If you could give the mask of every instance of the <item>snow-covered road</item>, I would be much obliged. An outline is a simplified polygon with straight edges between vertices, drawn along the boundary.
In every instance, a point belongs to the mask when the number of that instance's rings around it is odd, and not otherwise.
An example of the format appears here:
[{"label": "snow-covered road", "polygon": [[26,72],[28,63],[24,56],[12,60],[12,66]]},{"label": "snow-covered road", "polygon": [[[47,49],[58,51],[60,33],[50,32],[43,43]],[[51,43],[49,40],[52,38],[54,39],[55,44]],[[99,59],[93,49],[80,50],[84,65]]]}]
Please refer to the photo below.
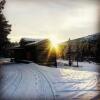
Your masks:
[{"label": "snow-covered road", "polygon": [[43,100],[49,100],[47,99],[54,100],[62,99],[67,100],[88,100],[92,99],[95,100],[99,100],[100,96],[100,78],[98,73],[94,72],[82,71],[78,71],[71,69],[52,68],[38,65],[33,63],[29,63],[31,64],[13,64],[5,65],[1,67],[1,73],[0,77],[1,81],[0,90],[0,95],[1,95],[3,99],[14,99],[12,100],[16,99],[20,100],[20,99],[24,100],[28,99],[27,100],[33,99],[32,100],[36,99]]},{"label": "snow-covered road", "polygon": [[0,94],[2,97],[2,99],[20,99],[24,100],[29,99],[27,100],[34,99],[40,99],[40,98],[45,100],[46,99],[55,99],[54,91],[53,90],[51,85],[49,81],[35,65],[34,66],[30,64],[14,64],[12,65],[8,65],[2,68],[2,75],[1,79],[2,79],[1,81]]}]

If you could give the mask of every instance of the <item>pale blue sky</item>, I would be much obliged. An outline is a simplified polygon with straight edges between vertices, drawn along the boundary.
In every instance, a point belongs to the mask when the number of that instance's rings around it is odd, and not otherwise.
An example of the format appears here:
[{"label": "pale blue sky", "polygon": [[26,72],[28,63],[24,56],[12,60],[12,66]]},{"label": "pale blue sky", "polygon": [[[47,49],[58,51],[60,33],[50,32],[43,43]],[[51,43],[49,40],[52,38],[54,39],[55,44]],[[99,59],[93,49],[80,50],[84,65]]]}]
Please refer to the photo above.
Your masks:
[{"label": "pale blue sky", "polygon": [[50,35],[54,36],[55,38],[56,36],[59,41],[64,41],[68,39],[69,37],[72,39],[84,36],[98,32],[97,25],[98,27],[98,12],[97,14],[98,8],[98,0],[7,0],[7,4],[6,2],[4,13],[7,18],[8,21],[9,19],[9,23],[12,24],[12,31],[10,35],[8,36],[11,40],[12,41],[18,41],[21,37],[38,38],[46,38]]}]

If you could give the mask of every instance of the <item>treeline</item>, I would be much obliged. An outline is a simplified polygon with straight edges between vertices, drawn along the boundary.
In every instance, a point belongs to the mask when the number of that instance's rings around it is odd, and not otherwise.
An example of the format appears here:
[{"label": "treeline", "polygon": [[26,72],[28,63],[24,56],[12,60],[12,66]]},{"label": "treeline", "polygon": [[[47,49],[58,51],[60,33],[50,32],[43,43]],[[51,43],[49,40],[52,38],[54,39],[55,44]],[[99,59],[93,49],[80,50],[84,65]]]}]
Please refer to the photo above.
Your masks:
[{"label": "treeline", "polygon": [[63,49],[62,50],[62,58],[66,59],[70,59],[69,58],[73,60],[83,61],[87,60],[85,61],[91,61],[100,62],[100,33],[99,33],[85,37],[73,40],[68,39],[70,40],[62,44],[61,45]]},{"label": "treeline", "polygon": [[4,6],[6,2],[5,0],[1,0],[0,3],[0,57],[3,56],[7,55],[6,54],[6,50],[7,48],[10,44],[10,42],[8,38],[7,37],[10,33],[11,29],[11,25],[9,23],[6,19],[3,13]]}]

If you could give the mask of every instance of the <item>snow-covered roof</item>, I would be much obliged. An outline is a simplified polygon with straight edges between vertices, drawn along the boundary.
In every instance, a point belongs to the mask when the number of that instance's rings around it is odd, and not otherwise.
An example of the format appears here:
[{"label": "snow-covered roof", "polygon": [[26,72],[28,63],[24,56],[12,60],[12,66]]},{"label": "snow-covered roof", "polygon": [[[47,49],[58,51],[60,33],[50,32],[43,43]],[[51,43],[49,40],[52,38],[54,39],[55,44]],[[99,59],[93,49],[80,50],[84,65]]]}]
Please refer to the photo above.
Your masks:
[{"label": "snow-covered roof", "polygon": [[31,42],[39,41],[40,39],[28,38],[22,38],[21,40],[28,42],[30,41]]},{"label": "snow-covered roof", "polygon": [[44,42],[45,43],[49,41],[48,39],[38,39],[26,38],[22,38],[20,41],[20,46],[28,46],[38,44],[40,44]]},{"label": "snow-covered roof", "polygon": [[26,44],[25,46],[33,45],[42,43],[50,40],[47,39],[43,39],[33,42]]}]

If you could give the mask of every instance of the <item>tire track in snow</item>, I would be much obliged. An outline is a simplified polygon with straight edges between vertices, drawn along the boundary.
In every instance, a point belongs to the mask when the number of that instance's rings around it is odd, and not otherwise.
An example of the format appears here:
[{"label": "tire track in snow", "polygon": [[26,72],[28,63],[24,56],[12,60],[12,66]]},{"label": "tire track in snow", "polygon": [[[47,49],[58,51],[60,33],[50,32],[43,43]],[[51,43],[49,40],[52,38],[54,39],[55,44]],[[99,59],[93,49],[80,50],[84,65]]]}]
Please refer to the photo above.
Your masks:
[{"label": "tire track in snow", "polygon": [[[4,95],[4,96],[8,95],[9,97],[7,98],[14,98],[19,97],[19,99],[21,95],[21,98],[29,98],[29,95],[33,97],[32,98],[36,97],[37,100],[37,98],[41,98],[41,97],[45,100],[49,99],[51,100],[55,100],[55,96],[51,85],[49,81],[43,73],[35,66],[33,66],[33,63],[31,66],[27,64],[19,64],[21,65],[13,66],[13,68],[14,66],[16,70],[15,71],[17,70],[17,76],[15,80],[13,79],[14,82],[11,84],[9,86],[7,91],[9,91],[9,93]],[[11,70],[13,70],[12,68]],[[26,97],[25,95],[26,93]],[[51,95],[51,99],[50,97]]]},{"label": "tire track in snow", "polygon": [[[0,90],[1,90],[0,93],[0,95],[6,91],[10,86],[12,83],[13,85],[13,83],[16,79],[18,76],[17,70],[15,74],[13,74],[9,75],[8,73],[5,75],[6,72],[4,70],[4,75],[1,81],[1,84],[2,86]],[[8,75],[7,76],[7,74],[8,74]]]},{"label": "tire track in snow", "polygon": [[[3,89],[0,91],[1,93],[0,92],[1,98],[5,98],[7,95],[9,97],[13,95],[13,94],[16,90],[17,89],[22,77],[22,74],[18,68],[16,68],[16,75],[15,73],[10,76],[12,77],[9,77],[5,80],[6,79],[2,80],[6,83],[3,85]],[[10,82],[10,80],[11,80],[11,81]],[[9,94],[9,92],[10,92],[10,93]]]},{"label": "tire track in snow", "polygon": [[[36,71],[35,75],[37,72],[39,76],[43,76],[40,78],[43,79],[44,76],[44,78],[47,82],[51,90],[53,98],[53,100],[55,100],[56,96],[55,98],[55,94],[54,91],[50,82],[42,71],[40,71],[38,67],[34,66],[32,68],[32,72],[33,74],[35,70]],[[43,85],[42,80],[41,82],[40,81],[41,85]],[[45,92],[45,91],[44,90],[44,92]],[[47,99],[46,98],[46,100],[47,100]]]},{"label": "tire track in snow", "polygon": [[[20,69],[18,69],[19,73],[19,76],[16,80],[14,84],[15,84],[15,88],[12,93],[11,95],[15,95],[14,94],[18,88],[21,82],[22,78],[22,71],[21,73]],[[16,83],[16,81],[17,81],[17,82]]]},{"label": "tire track in snow", "polygon": [[54,90],[52,87],[51,83],[47,78],[45,74],[37,67],[36,67],[38,72],[45,78],[49,85],[52,92],[53,98],[53,100],[56,100],[56,98]]}]

